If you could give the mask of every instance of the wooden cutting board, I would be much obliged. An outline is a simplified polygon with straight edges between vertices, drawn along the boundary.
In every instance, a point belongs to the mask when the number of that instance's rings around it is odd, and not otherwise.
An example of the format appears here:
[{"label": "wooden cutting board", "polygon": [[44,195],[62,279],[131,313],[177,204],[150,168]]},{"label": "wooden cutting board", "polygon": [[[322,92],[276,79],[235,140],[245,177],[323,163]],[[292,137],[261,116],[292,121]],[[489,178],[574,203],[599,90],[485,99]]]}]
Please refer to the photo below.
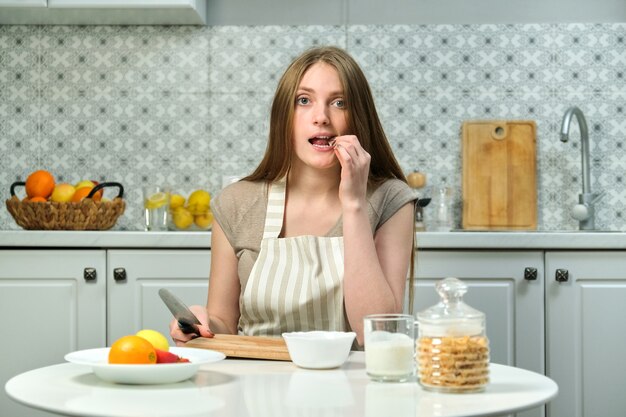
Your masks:
[{"label": "wooden cutting board", "polygon": [[207,338],[201,337],[190,340],[184,345],[187,347],[209,349],[221,352],[230,357],[265,359],[271,360],[290,361],[291,359],[284,340],[282,337],[247,336],[235,335],[217,334],[212,338]]},{"label": "wooden cutting board", "polygon": [[536,230],[537,222],[536,159],[536,123],[532,121],[486,120],[488,121],[472,121],[463,123],[462,141],[463,157],[463,228],[471,230]]}]

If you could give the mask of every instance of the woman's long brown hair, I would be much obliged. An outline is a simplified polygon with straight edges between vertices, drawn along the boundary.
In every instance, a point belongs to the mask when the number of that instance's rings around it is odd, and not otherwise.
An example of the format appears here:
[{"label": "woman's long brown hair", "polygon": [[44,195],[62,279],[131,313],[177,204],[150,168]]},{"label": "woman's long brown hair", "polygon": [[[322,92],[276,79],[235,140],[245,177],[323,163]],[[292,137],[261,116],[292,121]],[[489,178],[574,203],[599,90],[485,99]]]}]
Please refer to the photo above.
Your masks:
[{"label": "woman's long brown hair", "polygon": [[[291,63],[279,81],[272,104],[270,115],[269,137],[264,156],[254,171],[242,180],[272,182],[285,176],[290,168],[294,153],[292,137],[296,95],[301,80],[307,70],[315,63],[322,62],[332,66],[337,70],[343,89],[343,97],[347,107],[348,133],[357,136],[361,145],[371,156],[368,184],[373,187],[389,179],[398,179],[406,182],[406,178],[394,155],[379,118],[368,81],[356,61],[343,49],[331,46],[313,48],[306,51]],[[415,237],[414,236],[409,271],[409,312],[413,311]]]}]

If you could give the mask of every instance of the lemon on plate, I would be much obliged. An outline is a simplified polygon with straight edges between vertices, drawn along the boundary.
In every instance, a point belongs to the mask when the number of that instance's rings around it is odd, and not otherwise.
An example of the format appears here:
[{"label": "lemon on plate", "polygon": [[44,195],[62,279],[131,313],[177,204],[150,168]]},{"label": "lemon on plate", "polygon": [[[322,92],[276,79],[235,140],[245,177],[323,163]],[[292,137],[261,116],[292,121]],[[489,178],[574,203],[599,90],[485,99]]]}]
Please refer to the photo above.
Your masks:
[{"label": "lemon on plate", "polygon": [[139,331],[134,335],[141,337],[151,343],[154,348],[165,351],[169,351],[169,343],[166,337],[161,333],[155,330],[149,329],[143,329]]}]

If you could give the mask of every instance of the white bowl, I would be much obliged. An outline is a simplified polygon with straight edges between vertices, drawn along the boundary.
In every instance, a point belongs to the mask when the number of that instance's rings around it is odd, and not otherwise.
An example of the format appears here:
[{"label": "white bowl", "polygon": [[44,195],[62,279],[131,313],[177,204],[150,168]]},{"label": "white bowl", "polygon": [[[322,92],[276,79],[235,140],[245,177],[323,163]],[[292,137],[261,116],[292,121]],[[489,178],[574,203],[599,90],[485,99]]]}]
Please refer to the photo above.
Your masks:
[{"label": "white bowl", "polygon": [[355,332],[321,331],[309,331],[307,332],[290,332],[282,334],[287,346],[292,361],[299,367],[311,369],[329,369],[339,367],[345,362],[349,355],[352,344],[356,336]]}]

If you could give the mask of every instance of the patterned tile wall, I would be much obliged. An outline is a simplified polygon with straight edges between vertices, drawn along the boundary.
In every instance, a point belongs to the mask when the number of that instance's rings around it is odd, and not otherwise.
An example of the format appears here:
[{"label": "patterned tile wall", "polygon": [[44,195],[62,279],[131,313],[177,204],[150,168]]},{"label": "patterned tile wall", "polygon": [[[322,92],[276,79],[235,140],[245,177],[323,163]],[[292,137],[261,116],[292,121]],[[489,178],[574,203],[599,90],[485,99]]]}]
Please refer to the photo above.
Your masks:
[{"label": "patterned tile wall", "polygon": [[[597,207],[597,227],[615,230],[626,230],[626,24],[523,24],[511,25],[265,26],[169,27],[65,26],[0,26],[0,198],[7,200],[11,183],[42,167],[54,173],[58,181],[74,182],[84,178],[123,182],[129,207],[114,228],[125,230],[142,229],[141,185],[162,182],[185,194],[201,186],[216,194],[221,187],[222,176],[247,174],[260,159],[265,148],[269,107],[276,81],[290,60],[301,51],[315,44],[334,44],[348,49],[359,61],[370,80],[384,124],[402,166],[407,172],[416,168],[427,173],[429,184],[451,186],[454,191],[456,220],[461,223],[461,122],[470,119],[534,119],[538,128],[538,188],[539,228],[544,229],[575,229],[578,223],[567,214],[581,189],[580,141],[576,132],[568,143],[559,142],[558,132],[561,118],[568,106],[577,105],[584,111],[590,130],[593,190],[606,190],[606,195]],[[6,210],[0,210],[0,229],[19,229]]]}]

